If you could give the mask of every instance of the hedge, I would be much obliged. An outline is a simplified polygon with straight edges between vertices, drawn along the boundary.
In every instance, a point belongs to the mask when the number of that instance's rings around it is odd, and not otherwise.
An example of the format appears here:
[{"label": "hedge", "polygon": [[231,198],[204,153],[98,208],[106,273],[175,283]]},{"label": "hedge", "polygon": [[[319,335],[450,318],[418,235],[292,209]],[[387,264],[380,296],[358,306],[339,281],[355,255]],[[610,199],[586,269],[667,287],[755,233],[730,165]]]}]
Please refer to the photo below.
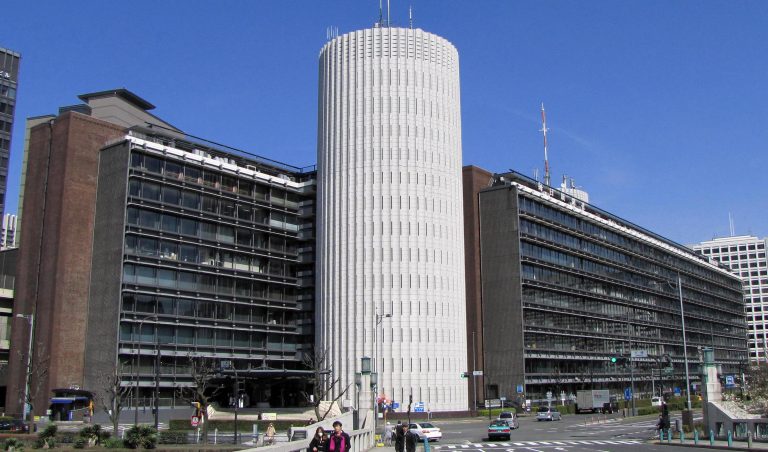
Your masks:
[{"label": "hedge", "polygon": [[[301,421],[279,420],[274,421],[264,420],[238,420],[237,424],[239,432],[249,432],[253,430],[253,425],[258,425],[258,432],[264,432],[269,424],[272,423],[277,431],[286,431],[291,427],[302,427],[307,424]],[[208,432],[213,432],[214,429],[227,432],[234,431],[235,424],[234,420],[208,420]],[[169,423],[169,429],[173,431],[189,431],[196,429],[192,427],[189,419],[172,419]]]}]

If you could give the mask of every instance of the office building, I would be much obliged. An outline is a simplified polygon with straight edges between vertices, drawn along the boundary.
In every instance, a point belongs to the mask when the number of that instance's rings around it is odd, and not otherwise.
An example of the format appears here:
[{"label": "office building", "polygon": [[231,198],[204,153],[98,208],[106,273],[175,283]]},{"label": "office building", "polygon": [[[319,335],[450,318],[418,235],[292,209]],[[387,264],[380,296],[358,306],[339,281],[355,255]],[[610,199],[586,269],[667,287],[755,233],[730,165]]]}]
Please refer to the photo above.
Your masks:
[{"label": "office building", "polygon": [[12,354],[19,353],[25,360],[10,360],[8,368],[8,393],[6,399],[6,413],[22,415],[22,393],[26,374],[25,367],[30,330],[29,326],[19,314],[34,319],[32,366],[48,366],[47,377],[34,382],[31,393],[36,394],[35,407],[36,414],[44,414],[51,388],[83,387],[83,369],[88,298],[89,292],[99,150],[110,140],[125,136],[128,125],[145,126],[147,122],[175,130],[172,126],[149,113],[154,106],[127,90],[119,89],[80,95],[85,104],[78,108],[62,108],[59,114],[28,119],[29,139],[26,151],[23,205],[24,219],[20,223],[19,251],[11,333]]},{"label": "office building", "polygon": [[[700,349],[713,346],[717,363],[721,365],[724,373],[737,373],[747,359],[746,328],[741,281],[725,268],[683,246],[573,197],[515,173],[495,174],[493,186],[479,191],[479,214],[484,343],[484,378],[487,398],[543,399],[549,391],[557,401],[582,389],[610,389],[615,395],[634,385],[636,393],[685,391],[685,355],[688,359],[690,379],[694,388],[699,382]],[[673,369],[653,376],[663,366],[668,357]],[[678,276],[682,279],[683,312],[679,300]],[[683,351],[683,333],[688,347]],[[623,357],[630,362],[622,366]]]},{"label": "office building", "polygon": [[21,56],[16,52],[0,47],[0,213],[4,213],[6,201],[5,198],[7,186],[8,168],[10,156],[12,133],[18,86],[19,67]]},{"label": "office building", "polygon": [[10,214],[4,214],[2,221],[2,228],[0,231],[0,250],[3,250],[17,247],[17,237],[16,233],[17,229],[17,216]]},{"label": "office building", "polygon": [[745,311],[749,329],[748,338],[750,359],[754,362],[768,363],[768,314],[768,281],[768,258],[766,258],[766,248],[768,248],[768,239],[762,239],[752,236],[731,236],[706,241],[692,246],[693,249],[731,269],[734,274],[743,280]]},{"label": "office building", "polygon": [[[8,376],[7,372],[10,355],[10,335],[11,331],[16,268],[16,264],[18,253],[18,249],[9,249],[0,251],[0,403],[4,404],[6,397],[6,391]],[[6,412],[3,408],[2,412]]]},{"label": "office building", "polygon": [[208,358],[216,362],[226,360],[239,379],[248,383],[243,389],[248,406],[275,407],[294,406],[307,401],[300,395],[308,391],[306,378],[310,373],[302,362],[302,352],[311,352],[314,336],[312,325],[314,285],[314,221],[315,167],[298,168],[270,160],[239,155],[194,139],[151,129],[134,128],[101,150],[94,232],[94,246],[85,350],[85,388],[97,387],[100,375],[112,373],[117,362],[124,386],[138,386],[141,405],[153,393],[157,377],[162,405],[184,404],[184,400],[174,400],[174,387],[193,385],[189,359]]},{"label": "office building", "polygon": [[337,389],[354,388],[355,374],[361,371],[361,357],[370,357],[378,377],[378,395],[398,402],[405,412],[409,398],[429,411],[466,411],[468,384],[460,375],[467,370],[467,362],[461,176],[461,140],[459,62],[457,49],[444,38],[422,30],[380,26],[334,37],[320,51],[318,142],[318,295],[319,347],[329,351],[332,367],[341,381]]}]

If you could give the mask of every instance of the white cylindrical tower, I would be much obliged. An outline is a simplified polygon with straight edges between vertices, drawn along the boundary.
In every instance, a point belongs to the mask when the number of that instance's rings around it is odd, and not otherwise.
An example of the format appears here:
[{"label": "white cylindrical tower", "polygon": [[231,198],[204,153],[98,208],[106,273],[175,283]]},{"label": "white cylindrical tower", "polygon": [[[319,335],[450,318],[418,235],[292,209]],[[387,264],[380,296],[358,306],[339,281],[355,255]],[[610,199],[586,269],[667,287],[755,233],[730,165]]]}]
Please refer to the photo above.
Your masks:
[{"label": "white cylindrical tower", "polygon": [[378,393],[399,402],[404,412],[410,396],[430,411],[458,411],[467,409],[467,383],[460,374],[467,371],[461,166],[462,162],[458,50],[447,40],[419,29],[379,27],[349,33],[332,39],[322,49],[319,57],[318,180],[317,343],[327,352],[335,376],[342,378],[337,390],[348,387],[354,395],[354,373],[360,371],[360,357],[374,357],[374,370],[379,376]]}]

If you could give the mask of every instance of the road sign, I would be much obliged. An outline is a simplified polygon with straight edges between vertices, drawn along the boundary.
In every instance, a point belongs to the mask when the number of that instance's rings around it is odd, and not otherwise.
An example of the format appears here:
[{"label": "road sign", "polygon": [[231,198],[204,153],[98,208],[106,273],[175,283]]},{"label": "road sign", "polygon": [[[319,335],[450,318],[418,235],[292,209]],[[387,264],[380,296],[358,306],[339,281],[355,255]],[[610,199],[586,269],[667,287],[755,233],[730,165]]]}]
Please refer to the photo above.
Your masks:
[{"label": "road sign", "polygon": [[193,427],[197,427],[199,424],[199,417],[195,416],[192,416],[191,419],[191,426]]},{"label": "road sign", "polygon": [[632,393],[631,388],[625,388],[624,393],[624,399],[628,401],[632,399]]},{"label": "road sign", "polygon": [[397,402],[392,402],[392,409],[398,409],[400,406],[401,405]]},{"label": "road sign", "polygon": [[522,394],[524,392],[524,388],[523,385],[517,385],[517,392],[518,394]]},{"label": "road sign", "polygon": [[674,391],[675,396],[681,396],[681,389],[680,387],[676,387],[675,386]]},{"label": "road sign", "polygon": [[735,379],[733,375],[726,375],[725,378],[725,383],[727,388],[731,388],[735,386]]},{"label": "road sign", "polygon": [[507,400],[507,398],[505,397],[500,397],[500,399],[502,402]]},{"label": "road sign", "polygon": [[547,391],[546,396],[546,397],[548,400],[552,399],[552,393],[551,391]]},{"label": "road sign", "polygon": [[481,376],[483,375],[483,371],[480,371],[476,370],[474,371],[473,372],[473,376]]},{"label": "road sign", "polygon": [[674,368],[672,367],[666,367],[662,369],[663,376],[664,375],[668,376],[673,374],[674,372]]},{"label": "road sign", "polygon": [[424,402],[417,402],[413,404],[414,410],[414,412],[424,412]]},{"label": "road sign", "polygon": [[631,358],[647,358],[648,356],[647,351],[645,350],[632,350],[631,353]]}]

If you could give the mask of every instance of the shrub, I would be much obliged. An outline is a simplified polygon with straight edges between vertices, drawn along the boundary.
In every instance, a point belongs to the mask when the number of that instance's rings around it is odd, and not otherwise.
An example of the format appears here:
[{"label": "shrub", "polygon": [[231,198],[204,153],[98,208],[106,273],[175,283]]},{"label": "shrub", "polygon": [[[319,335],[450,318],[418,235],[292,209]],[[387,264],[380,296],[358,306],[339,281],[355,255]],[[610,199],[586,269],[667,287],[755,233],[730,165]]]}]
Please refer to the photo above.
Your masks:
[{"label": "shrub", "polygon": [[38,439],[45,440],[51,438],[55,438],[58,430],[56,425],[54,424],[50,424],[46,426],[46,427],[43,431],[39,433],[38,437],[40,438]]},{"label": "shrub", "polygon": [[67,432],[58,432],[56,438],[57,438],[57,442],[61,444],[72,444],[77,437],[79,435],[75,432],[65,431]]},{"label": "shrub", "polygon": [[124,447],[124,444],[122,440],[118,438],[108,438],[103,441],[103,447],[104,447],[108,449],[120,449]]},{"label": "shrub", "polygon": [[138,425],[140,426],[135,426],[126,431],[124,437],[124,443],[126,447],[133,449],[141,448],[148,449],[154,449],[157,443],[157,433],[152,427],[145,425]]},{"label": "shrub", "polygon": [[89,442],[91,442],[96,445],[100,445],[104,440],[108,439],[111,435],[111,433],[105,430],[98,424],[93,424],[95,425],[85,427],[79,432],[79,436]]},{"label": "shrub", "polygon": [[163,431],[159,433],[158,444],[189,444],[188,431]]},{"label": "shrub", "polygon": [[5,442],[4,446],[4,450],[9,451],[19,451],[23,450],[23,442],[16,438],[8,438]]},{"label": "shrub", "polygon": [[78,449],[84,449],[87,443],[87,439],[82,437],[79,437],[74,440],[73,444],[73,448]]}]

